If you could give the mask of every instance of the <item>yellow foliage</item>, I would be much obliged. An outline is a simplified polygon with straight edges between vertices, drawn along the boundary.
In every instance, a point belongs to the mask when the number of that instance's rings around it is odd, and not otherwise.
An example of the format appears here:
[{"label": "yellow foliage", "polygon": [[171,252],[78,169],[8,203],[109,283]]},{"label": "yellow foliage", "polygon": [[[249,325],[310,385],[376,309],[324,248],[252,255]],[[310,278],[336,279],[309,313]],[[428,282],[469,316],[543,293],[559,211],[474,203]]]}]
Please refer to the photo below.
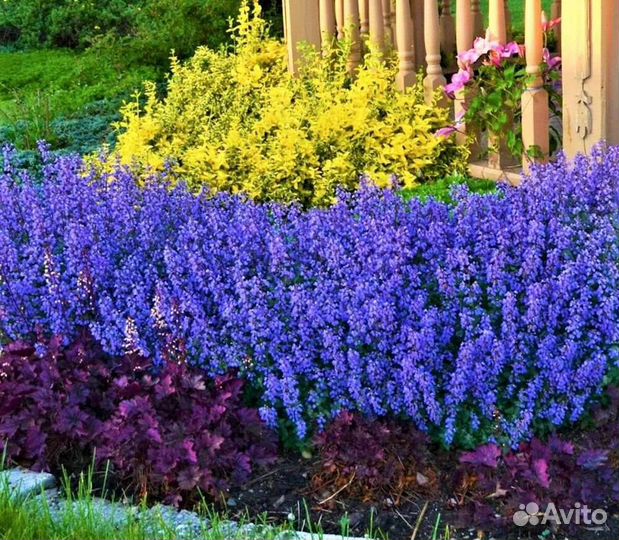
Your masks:
[{"label": "yellow foliage", "polygon": [[433,134],[448,123],[448,112],[438,107],[425,105],[421,84],[402,94],[394,88],[395,68],[392,62],[383,63],[371,54],[353,79],[346,72],[347,44],[337,45],[324,56],[308,50],[300,77],[288,74],[285,45],[269,36],[257,2],[252,7],[245,0],[234,31],[234,47],[229,51],[202,48],[184,65],[174,58],[166,98],[159,99],[153,85],[146,85],[146,105],[142,108],[137,101],[123,107],[117,153],[123,163],[158,170],[171,163],[174,170],[196,191],[206,186],[212,191],[242,192],[257,200],[296,201],[306,205],[325,205],[334,201],[337,185],[354,190],[364,173],[380,186],[390,186],[394,174],[405,187],[464,171],[467,150]]}]

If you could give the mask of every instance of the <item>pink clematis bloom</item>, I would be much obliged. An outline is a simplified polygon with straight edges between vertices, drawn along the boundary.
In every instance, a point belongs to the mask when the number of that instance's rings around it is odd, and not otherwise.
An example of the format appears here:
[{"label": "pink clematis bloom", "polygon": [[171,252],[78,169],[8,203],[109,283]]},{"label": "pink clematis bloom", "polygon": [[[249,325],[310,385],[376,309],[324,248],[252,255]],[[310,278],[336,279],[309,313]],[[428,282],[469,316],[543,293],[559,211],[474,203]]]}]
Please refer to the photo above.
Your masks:
[{"label": "pink clematis bloom", "polygon": [[448,138],[458,131],[455,125],[451,125],[453,126],[448,126],[437,131],[435,134],[436,137]]},{"label": "pink clematis bloom", "polygon": [[474,40],[473,48],[458,55],[461,65],[468,67],[474,64],[483,56],[488,54],[493,51],[501,49],[501,45],[497,41],[493,41],[488,38],[479,37]]},{"label": "pink clematis bloom", "polygon": [[487,65],[493,65],[496,67],[501,67],[504,59],[512,58],[514,56],[522,56],[523,52],[520,46],[516,42],[512,42],[504,46],[499,46],[497,49],[490,51],[487,63]]},{"label": "pink clematis bloom", "polygon": [[515,42],[511,42],[504,46],[500,54],[504,58],[510,58],[514,56],[518,56],[523,57],[523,52],[519,44]]},{"label": "pink clematis bloom", "polygon": [[444,90],[448,96],[452,99],[454,98],[456,93],[458,92],[470,83],[472,79],[473,75],[472,71],[469,69],[460,69],[457,73],[453,75],[452,79],[450,84],[446,85]]},{"label": "pink clematis bloom", "polygon": [[547,48],[544,48],[543,53],[543,60],[548,66],[549,70],[555,70],[560,68],[562,63],[562,58],[559,56],[553,56]]},{"label": "pink clematis bloom", "polygon": [[462,110],[458,115],[455,120],[455,124],[441,129],[436,132],[435,136],[439,137],[448,138],[462,129],[464,125],[464,118],[466,111]]},{"label": "pink clematis bloom", "polygon": [[481,55],[473,48],[469,50],[459,54],[458,59],[461,65],[468,67],[471,66],[477,62]]},{"label": "pink clematis bloom", "polygon": [[544,33],[548,32],[557,26],[561,23],[561,17],[549,21],[546,15],[545,11],[542,11],[541,19],[542,21],[542,28]]},{"label": "pink clematis bloom", "polygon": [[488,31],[486,38],[480,37],[475,39],[473,48],[480,53],[480,55],[488,54],[491,51],[495,51],[501,49],[500,43],[491,39]]}]

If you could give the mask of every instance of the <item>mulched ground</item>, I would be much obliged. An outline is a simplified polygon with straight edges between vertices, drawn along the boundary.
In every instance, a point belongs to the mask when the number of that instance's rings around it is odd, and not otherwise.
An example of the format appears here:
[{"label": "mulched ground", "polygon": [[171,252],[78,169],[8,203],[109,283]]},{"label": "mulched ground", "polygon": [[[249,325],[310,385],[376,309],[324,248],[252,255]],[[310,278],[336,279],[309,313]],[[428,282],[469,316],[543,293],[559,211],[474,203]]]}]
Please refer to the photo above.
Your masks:
[{"label": "mulched ground", "polygon": [[[266,473],[255,477],[240,490],[232,491],[227,508],[232,517],[248,516],[253,517],[266,516],[270,522],[281,524],[293,516],[297,528],[311,520],[315,524],[319,524],[323,532],[337,534],[342,532],[341,519],[347,516],[349,523],[349,535],[362,537],[372,529],[374,538],[387,537],[391,540],[432,540],[437,520],[441,523],[439,530],[443,533],[449,518],[448,500],[428,501],[414,495],[409,498],[405,497],[396,505],[389,498],[370,504],[348,499],[340,493],[319,493],[312,491],[310,486],[315,464],[309,460],[289,458],[280,460],[278,464]],[[568,533],[540,536],[540,531],[528,534],[516,530],[510,533],[481,534],[474,530],[459,530],[454,533],[452,528],[451,540],[468,540],[479,538],[502,540],[530,539],[555,540],[619,540],[619,515],[612,515],[606,527],[599,530],[588,530],[582,527]]]}]

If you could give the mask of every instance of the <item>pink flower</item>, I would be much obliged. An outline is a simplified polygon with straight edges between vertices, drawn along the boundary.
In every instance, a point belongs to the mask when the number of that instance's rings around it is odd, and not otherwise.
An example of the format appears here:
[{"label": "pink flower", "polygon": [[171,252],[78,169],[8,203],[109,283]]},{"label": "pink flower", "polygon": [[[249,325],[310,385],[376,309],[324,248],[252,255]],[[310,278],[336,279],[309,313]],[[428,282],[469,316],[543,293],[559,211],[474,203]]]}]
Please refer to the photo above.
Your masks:
[{"label": "pink flower", "polygon": [[448,138],[454,134],[460,131],[464,125],[464,117],[467,111],[463,110],[456,117],[454,125],[448,126],[439,130],[434,135],[438,137]]},{"label": "pink flower", "polygon": [[475,63],[483,56],[493,51],[500,49],[501,45],[497,42],[483,37],[479,37],[474,40],[473,48],[465,52],[458,55],[458,58],[462,66],[467,67]]},{"label": "pink flower", "polygon": [[543,53],[543,60],[548,66],[549,70],[555,70],[561,68],[562,58],[559,56],[553,56],[547,48],[544,48]]},{"label": "pink flower", "polygon": [[457,73],[453,75],[452,79],[450,84],[446,85],[444,90],[448,96],[452,99],[454,99],[456,93],[463,89],[472,80],[473,72],[469,69],[460,69]]},{"label": "pink flower", "polygon": [[439,130],[435,133],[435,136],[438,137],[448,138],[458,131],[454,125],[450,126],[448,126]]},{"label": "pink flower", "polygon": [[542,28],[544,33],[548,32],[557,26],[561,23],[561,17],[558,18],[550,21],[547,18],[545,11],[542,11],[541,20],[542,18]]},{"label": "pink flower", "polygon": [[500,46],[495,49],[490,51],[487,64],[489,65],[493,65],[496,67],[501,67],[504,59],[507,59],[517,55],[518,56],[522,56],[523,51],[519,45],[515,42],[512,42],[504,46]]},{"label": "pink flower", "polygon": [[486,38],[480,37],[476,38],[474,44],[474,49],[480,53],[480,56],[486,54],[487,54],[491,51],[495,51],[501,49],[501,45],[498,41],[494,41],[490,39],[490,34],[488,33]]},{"label": "pink flower", "polygon": [[461,65],[467,67],[472,65],[477,62],[481,55],[474,48],[458,55],[459,60]]},{"label": "pink flower", "polygon": [[510,42],[502,48],[501,55],[504,58],[510,58],[514,56],[523,56],[523,52],[519,44],[515,42]]}]

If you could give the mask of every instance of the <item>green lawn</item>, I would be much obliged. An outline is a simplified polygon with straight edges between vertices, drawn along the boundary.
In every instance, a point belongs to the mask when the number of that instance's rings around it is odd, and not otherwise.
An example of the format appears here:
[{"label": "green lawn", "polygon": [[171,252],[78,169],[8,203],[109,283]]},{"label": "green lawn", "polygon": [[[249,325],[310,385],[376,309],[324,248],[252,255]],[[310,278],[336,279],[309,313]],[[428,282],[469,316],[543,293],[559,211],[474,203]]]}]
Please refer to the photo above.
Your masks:
[{"label": "green lawn", "polygon": [[[524,31],[524,22],[525,0],[509,0],[509,4],[512,16],[513,27],[516,34],[522,34]],[[549,18],[552,0],[542,0],[543,7]],[[485,15],[487,24],[488,8],[489,0],[481,0],[481,6],[482,10]]]},{"label": "green lawn", "polygon": [[68,50],[55,49],[24,52],[0,52],[0,143],[10,142],[22,150],[32,150],[40,139],[48,140],[56,147],[79,151],[93,150],[110,136],[110,122],[115,120],[120,103],[141,87],[142,80],[160,78],[160,74],[152,67],[128,66],[123,62],[122,51],[107,50],[103,51],[91,50],[80,53]]}]

